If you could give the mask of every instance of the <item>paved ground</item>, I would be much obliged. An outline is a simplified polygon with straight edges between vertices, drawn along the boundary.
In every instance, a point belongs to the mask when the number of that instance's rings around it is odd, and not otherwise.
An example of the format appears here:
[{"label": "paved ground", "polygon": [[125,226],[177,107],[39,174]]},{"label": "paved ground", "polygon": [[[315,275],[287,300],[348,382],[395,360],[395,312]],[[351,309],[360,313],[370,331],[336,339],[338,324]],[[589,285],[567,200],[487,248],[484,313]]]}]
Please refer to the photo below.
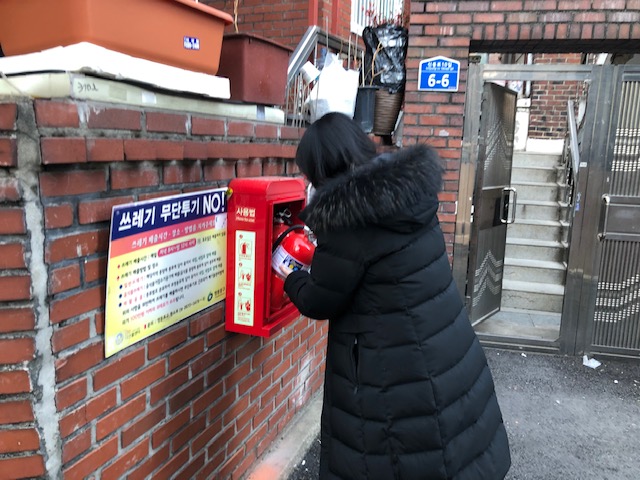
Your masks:
[{"label": "paved ground", "polygon": [[[640,480],[640,362],[602,360],[602,365],[595,370],[582,365],[582,357],[566,357],[486,349],[509,436],[512,456],[512,465],[507,480]],[[289,471],[283,471],[280,480],[317,480],[319,445],[317,430],[307,428],[305,432],[313,437]]]}]

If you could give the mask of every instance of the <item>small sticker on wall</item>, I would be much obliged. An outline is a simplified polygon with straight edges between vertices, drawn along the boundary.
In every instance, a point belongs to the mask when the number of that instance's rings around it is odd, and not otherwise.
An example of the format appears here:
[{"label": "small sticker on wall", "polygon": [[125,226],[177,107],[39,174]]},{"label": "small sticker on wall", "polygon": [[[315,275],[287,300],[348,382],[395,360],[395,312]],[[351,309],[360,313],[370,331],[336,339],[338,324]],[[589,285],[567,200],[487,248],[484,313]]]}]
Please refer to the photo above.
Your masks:
[{"label": "small sticker on wall", "polygon": [[195,37],[184,36],[184,48],[190,50],[200,50],[200,43],[199,38]]}]

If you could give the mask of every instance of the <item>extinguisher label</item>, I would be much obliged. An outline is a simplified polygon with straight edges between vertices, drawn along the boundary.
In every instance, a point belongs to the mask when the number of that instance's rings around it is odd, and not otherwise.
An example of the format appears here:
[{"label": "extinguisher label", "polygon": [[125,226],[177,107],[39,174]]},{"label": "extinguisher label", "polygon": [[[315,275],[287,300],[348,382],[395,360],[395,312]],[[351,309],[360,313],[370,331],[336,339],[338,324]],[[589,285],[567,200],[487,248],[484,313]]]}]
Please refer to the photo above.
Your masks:
[{"label": "extinguisher label", "polygon": [[255,310],[254,305],[255,279],[255,266],[256,232],[237,230],[235,241],[235,263],[236,267],[235,274],[234,322],[236,324],[248,326],[254,326]]},{"label": "extinguisher label", "polygon": [[310,265],[303,264],[291,256],[282,246],[278,246],[272,256],[272,267],[277,274],[281,274],[281,267],[283,267],[290,272],[301,270],[309,271]]}]

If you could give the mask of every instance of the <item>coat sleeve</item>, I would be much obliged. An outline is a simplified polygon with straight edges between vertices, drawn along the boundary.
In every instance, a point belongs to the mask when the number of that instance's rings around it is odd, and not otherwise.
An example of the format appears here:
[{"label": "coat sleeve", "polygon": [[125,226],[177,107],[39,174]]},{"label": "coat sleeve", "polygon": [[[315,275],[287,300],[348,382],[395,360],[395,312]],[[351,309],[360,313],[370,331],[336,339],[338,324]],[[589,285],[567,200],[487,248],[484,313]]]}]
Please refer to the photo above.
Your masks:
[{"label": "coat sleeve", "polygon": [[294,272],[287,277],[284,287],[287,294],[302,315],[315,319],[329,319],[337,317],[348,308],[364,274],[364,267],[362,261],[340,250],[330,248],[330,245],[319,243],[314,254],[310,273],[302,271]]}]

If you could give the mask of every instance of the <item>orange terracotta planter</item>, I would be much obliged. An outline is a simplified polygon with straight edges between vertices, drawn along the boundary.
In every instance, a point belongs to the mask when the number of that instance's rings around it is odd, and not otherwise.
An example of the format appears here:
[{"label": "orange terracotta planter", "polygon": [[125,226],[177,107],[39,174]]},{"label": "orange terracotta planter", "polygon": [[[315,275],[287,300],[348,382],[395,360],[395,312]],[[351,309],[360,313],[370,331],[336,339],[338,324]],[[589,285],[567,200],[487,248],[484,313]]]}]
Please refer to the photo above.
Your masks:
[{"label": "orange terracotta planter", "polygon": [[88,42],[129,55],[190,70],[213,74],[218,71],[224,27],[232,22],[232,17],[224,12],[191,0],[0,0],[0,45],[5,56],[31,53],[58,46],[65,46],[81,42]]}]

